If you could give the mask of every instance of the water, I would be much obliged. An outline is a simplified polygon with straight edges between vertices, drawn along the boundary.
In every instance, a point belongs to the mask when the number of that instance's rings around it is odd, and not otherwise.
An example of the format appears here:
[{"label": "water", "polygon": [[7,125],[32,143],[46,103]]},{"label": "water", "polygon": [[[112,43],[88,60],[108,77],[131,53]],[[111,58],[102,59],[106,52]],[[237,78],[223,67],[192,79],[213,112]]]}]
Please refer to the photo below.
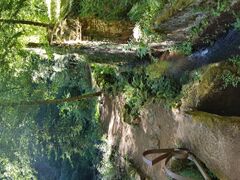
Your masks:
[{"label": "water", "polygon": [[225,61],[230,58],[240,54],[240,32],[237,30],[232,29],[225,36],[217,40],[214,44],[214,45],[205,49],[195,52],[191,55],[186,58],[183,58],[178,60],[174,60],[173,64],[170,69],[168,73],[176,79],[179,80],[185,72],[194,70],[195,69],[199,68],[206,65],[218,62]]},{"label": "water", "polygon": [[228,32],[227,35],[217,40],[212,47],[207,48],[200,51],[196,52],[187,58],[191,61],[193,61],[195,62],[197,67],[203,65],[218,62],[222,61],[227,60],[227,59],[237,55],[240,55],[240,31],[233,29]]}]

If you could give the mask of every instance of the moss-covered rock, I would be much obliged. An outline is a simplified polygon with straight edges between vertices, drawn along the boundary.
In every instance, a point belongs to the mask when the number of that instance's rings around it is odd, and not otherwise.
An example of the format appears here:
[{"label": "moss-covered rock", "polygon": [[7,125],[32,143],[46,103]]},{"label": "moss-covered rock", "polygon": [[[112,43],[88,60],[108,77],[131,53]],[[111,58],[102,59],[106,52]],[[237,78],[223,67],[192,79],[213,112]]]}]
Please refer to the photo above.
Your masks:
[{"label": "moss-covered rock", "polygon": [[234,116],[240,115],[238,109],[240,102],[239,98],[240,94],[239,87],[229,87],[225,88],[222,76],[226,70],[235,71],[236,67],[233,66],[228,62],[224,63],[219,63],[210,65],[202,70],[202,75],[200,80],[194,82],[187,85],[183,88],[183,92],[184,96],[182,99],[182,104],[181,109],[184,111],[194,110],[199,110],[217,114],[230,116]]}]

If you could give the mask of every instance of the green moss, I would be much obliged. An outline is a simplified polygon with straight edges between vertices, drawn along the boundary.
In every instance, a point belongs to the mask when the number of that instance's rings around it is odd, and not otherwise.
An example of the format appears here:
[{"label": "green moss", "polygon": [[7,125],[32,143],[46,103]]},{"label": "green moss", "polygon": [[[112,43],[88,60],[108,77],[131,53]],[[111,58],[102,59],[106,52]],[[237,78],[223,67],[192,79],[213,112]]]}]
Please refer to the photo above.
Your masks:
[{"label": "green moss", "polygon": [[181,93],[183,97],[182,100],[183,108],[187,108],[191,107],[192,108],[196,108],[202,99],[222,89],[222,80],[221,78],[223,70],[231,67],[226,63],[218,63],[216,64],[210,65],[202,69],[201,70],[201,74],[200,78],[195,81],[191,81],[190,83],[184,85]]},{"label": "green moss", "polygon": [[217,124],[222,123],[230,123],[235,124],[240,127],[240,117],[229,117],[221,116],[205,112],[199,111],[194,111],[190,112],[187,112],[187,114],[191,115],[193,120],[197,122],[200,122],[205,124],[209,127],[212,128]]},{"label": "green moss", "polygon": [[150,79],[160,78],[166,71],[169,68],[170,64],[168,61],[158,61],[154,63],[149,65],[148,66],[146,70],[147,74],[148,75]]}]

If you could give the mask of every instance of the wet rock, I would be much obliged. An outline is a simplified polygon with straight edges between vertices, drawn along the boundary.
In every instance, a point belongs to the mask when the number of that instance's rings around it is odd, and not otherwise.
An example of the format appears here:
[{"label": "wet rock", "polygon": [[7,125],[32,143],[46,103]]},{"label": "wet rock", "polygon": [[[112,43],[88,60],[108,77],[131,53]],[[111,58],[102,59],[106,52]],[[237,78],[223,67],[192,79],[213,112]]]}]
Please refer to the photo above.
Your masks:
[{"label": "wet rock", "polygon": [[206,67],[199,81],[196,81],[195,83],[187,85],[184,90],[184,96],[182,99],[182,104],[181,109],[182,111],[197,110],[203,111],[215,114],[229,116],[240,116],[239,105],[240,107],[240,88],[231,86],[224,88],[223,83],[222,76],[226,69],[230,70],[234,72],[234,67],[228,62],[224,63],[218,63],[210,65],[211,66]]}]

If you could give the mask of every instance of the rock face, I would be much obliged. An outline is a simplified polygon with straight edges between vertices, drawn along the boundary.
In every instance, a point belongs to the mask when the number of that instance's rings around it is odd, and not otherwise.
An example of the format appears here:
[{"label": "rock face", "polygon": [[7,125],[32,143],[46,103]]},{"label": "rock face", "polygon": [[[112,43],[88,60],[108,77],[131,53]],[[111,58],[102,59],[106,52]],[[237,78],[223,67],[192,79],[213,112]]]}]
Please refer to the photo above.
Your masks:
[{"label": "rock face", "polygon": [[184,144],[188,148],[200,159],[201,159],[212,172],[214,172],[217,177],[222,180],[235,180],[239,179],[240,159],[240,149],[239,151],[240,143],[240,117],[224,117],[212,114],[201,112],[194,112],[189,115],[183,117],[179,117],[180,121],[178,125],[177,133],[175,137],[178,137]]},{"label": "rock face", "polygon": [[203,19],[209,16],[210,15],[203,11],[202,12],[201,8],[212,7],[216,6],[215,2],[207,0],[180,0],[169,4],[167,4],[163,11],[159,14],[154,23],[154,25],[153,29],[164,34],[166,34],[166,39],[169,41],[180,42],[188,39],[190,35],[190,32],[189,34],[191,28],[198,25]]},{"label": "rock face", "polygon": [[65,19],[58,24],[56,26],[53,30],[52,35],[52,42],[57,43],[61,43],[65,41],[72,41],[91,40],[95,40],[102,41],[106,40],[115,42],[116,43],[125,43],[129,40],[132,35],[134,26],[135,25],[130,22],[126,21],[111,21],[109,22],[94,18],[68,18],[70,19]]},{"label": "rock face", "polygon": [[122,115],[123,103],[123,99],[119,97],[115,99],[113,99],[106,97],[103,102],[102,117],[105,126],[108,125],[107,135],[108,133],[108,141],[112,147],[118,147],[118,151],[122,157],[127,157],[131,158],[133,162],[141,172],[142,176],[141,178],[144,179],[148,177],[151,179],[159,179],[163,180],[167,178],[165,176],[161,170],[161,164],[155,166],[151,168],[147,167],[144,163],[142,159],[142,154],[146,149],[153,148],[159,148],[172,147],[174,144],[174,134],[176,130],[176,122],[174,121],[170,112],[164,110],[160,105],[154,104],[151,105],[147,108],[142,111],[141,120],[140,124],[137,126],[133,126],[123,122]]},{"label": "rock face", "polygon": [[161,170],[161,163],[153,167],[147,167],[142,160],[142,154],[144,150],[154,148],[169,148],[176,147],[176,143],[180,141],[183,147],[190,149],[199,159],[203,161],[210,170],[219,178],[225,180],[236,180],[239,178],[240,160],[240,149],[240,117],[224,117],[208,113],[200,112],[193,112],[190,114],[181,113],[180,111],[175,111],[171,112],[166,110],[159,104],[149,104],[142,110],[141,121],[138,126],[133,126],[123,122],[121,115],[121,108],[118,100],[112,100],[105,104],[104,105],[104,110],[107,109],[113,112],[111,115],[103,115],[102,118],[109,120],[108,139],[113,147],[117,147],[121,156],[131,158],[137,168],[141,170],[142,178],[156,179],[166,179],[166,177]]},{"label": "rock face", "polygon": [[[221,180],[238,180],[240,168],[240,140],[240,117],[235,116],[231,116],[231,112],[226,116],[215,115],[213,110],[211,113],[200,111],[199,110],[204,110],[204,104],[206,97],[211,99],[218,107],[218,101],[214,99],[216,94],[219,90],[220,81],[216,72],[221,72],[219,65],[213,65],[208,68],[200,81],[193,84],[187,93],[189,95],[183,99],[181,109],[165,109],[160,102],[150,103],[146,104],[141,111],[140,120],[139,124],[135,125],[130,125],[124,122],[122,113],[125,100],[121,97],[114,98],[104,97],[102,107],[102,119],[104,122],[105,129],[108,135],[108,139],[111,145],[115,147],[122,157],[126,156],[132,159],[133,163],[141,173],[141,179],[151,179],[162,180],[167,179],[162,170],[162,165],[158,164],[153,167],[149,167],[142,161],[142,154],[144,150],[155,148],[172,148],[181,146],[190,150]],[[230,99],[234,100],[239,91],[235,90],[235,94],[228,93]],[[224,103],[220,103],[221,107],[224,109]],[[239,103],[240,99],[233,101]],[[224,94],[220,94],[219,98]],[[230,105],[227,109],[231,109]],[[209,109],[205,108],[206,111]],[[225,97],[224,99],[229,99]]]},{"label": "rock face", "polygon": [[239,87],[235,87],[230,86],[223,89],[223,83],[222,76],[227,69],[235,73],[237,70],[227,62],[222,62],[220,63],[216,63],[208,66],[205,69],[200,80],[192,84],[185,88],[185,95],[182,99],[181,111],[197,110],[225,116],[240,116],[239,105],[240,107],[240,91]]}]

